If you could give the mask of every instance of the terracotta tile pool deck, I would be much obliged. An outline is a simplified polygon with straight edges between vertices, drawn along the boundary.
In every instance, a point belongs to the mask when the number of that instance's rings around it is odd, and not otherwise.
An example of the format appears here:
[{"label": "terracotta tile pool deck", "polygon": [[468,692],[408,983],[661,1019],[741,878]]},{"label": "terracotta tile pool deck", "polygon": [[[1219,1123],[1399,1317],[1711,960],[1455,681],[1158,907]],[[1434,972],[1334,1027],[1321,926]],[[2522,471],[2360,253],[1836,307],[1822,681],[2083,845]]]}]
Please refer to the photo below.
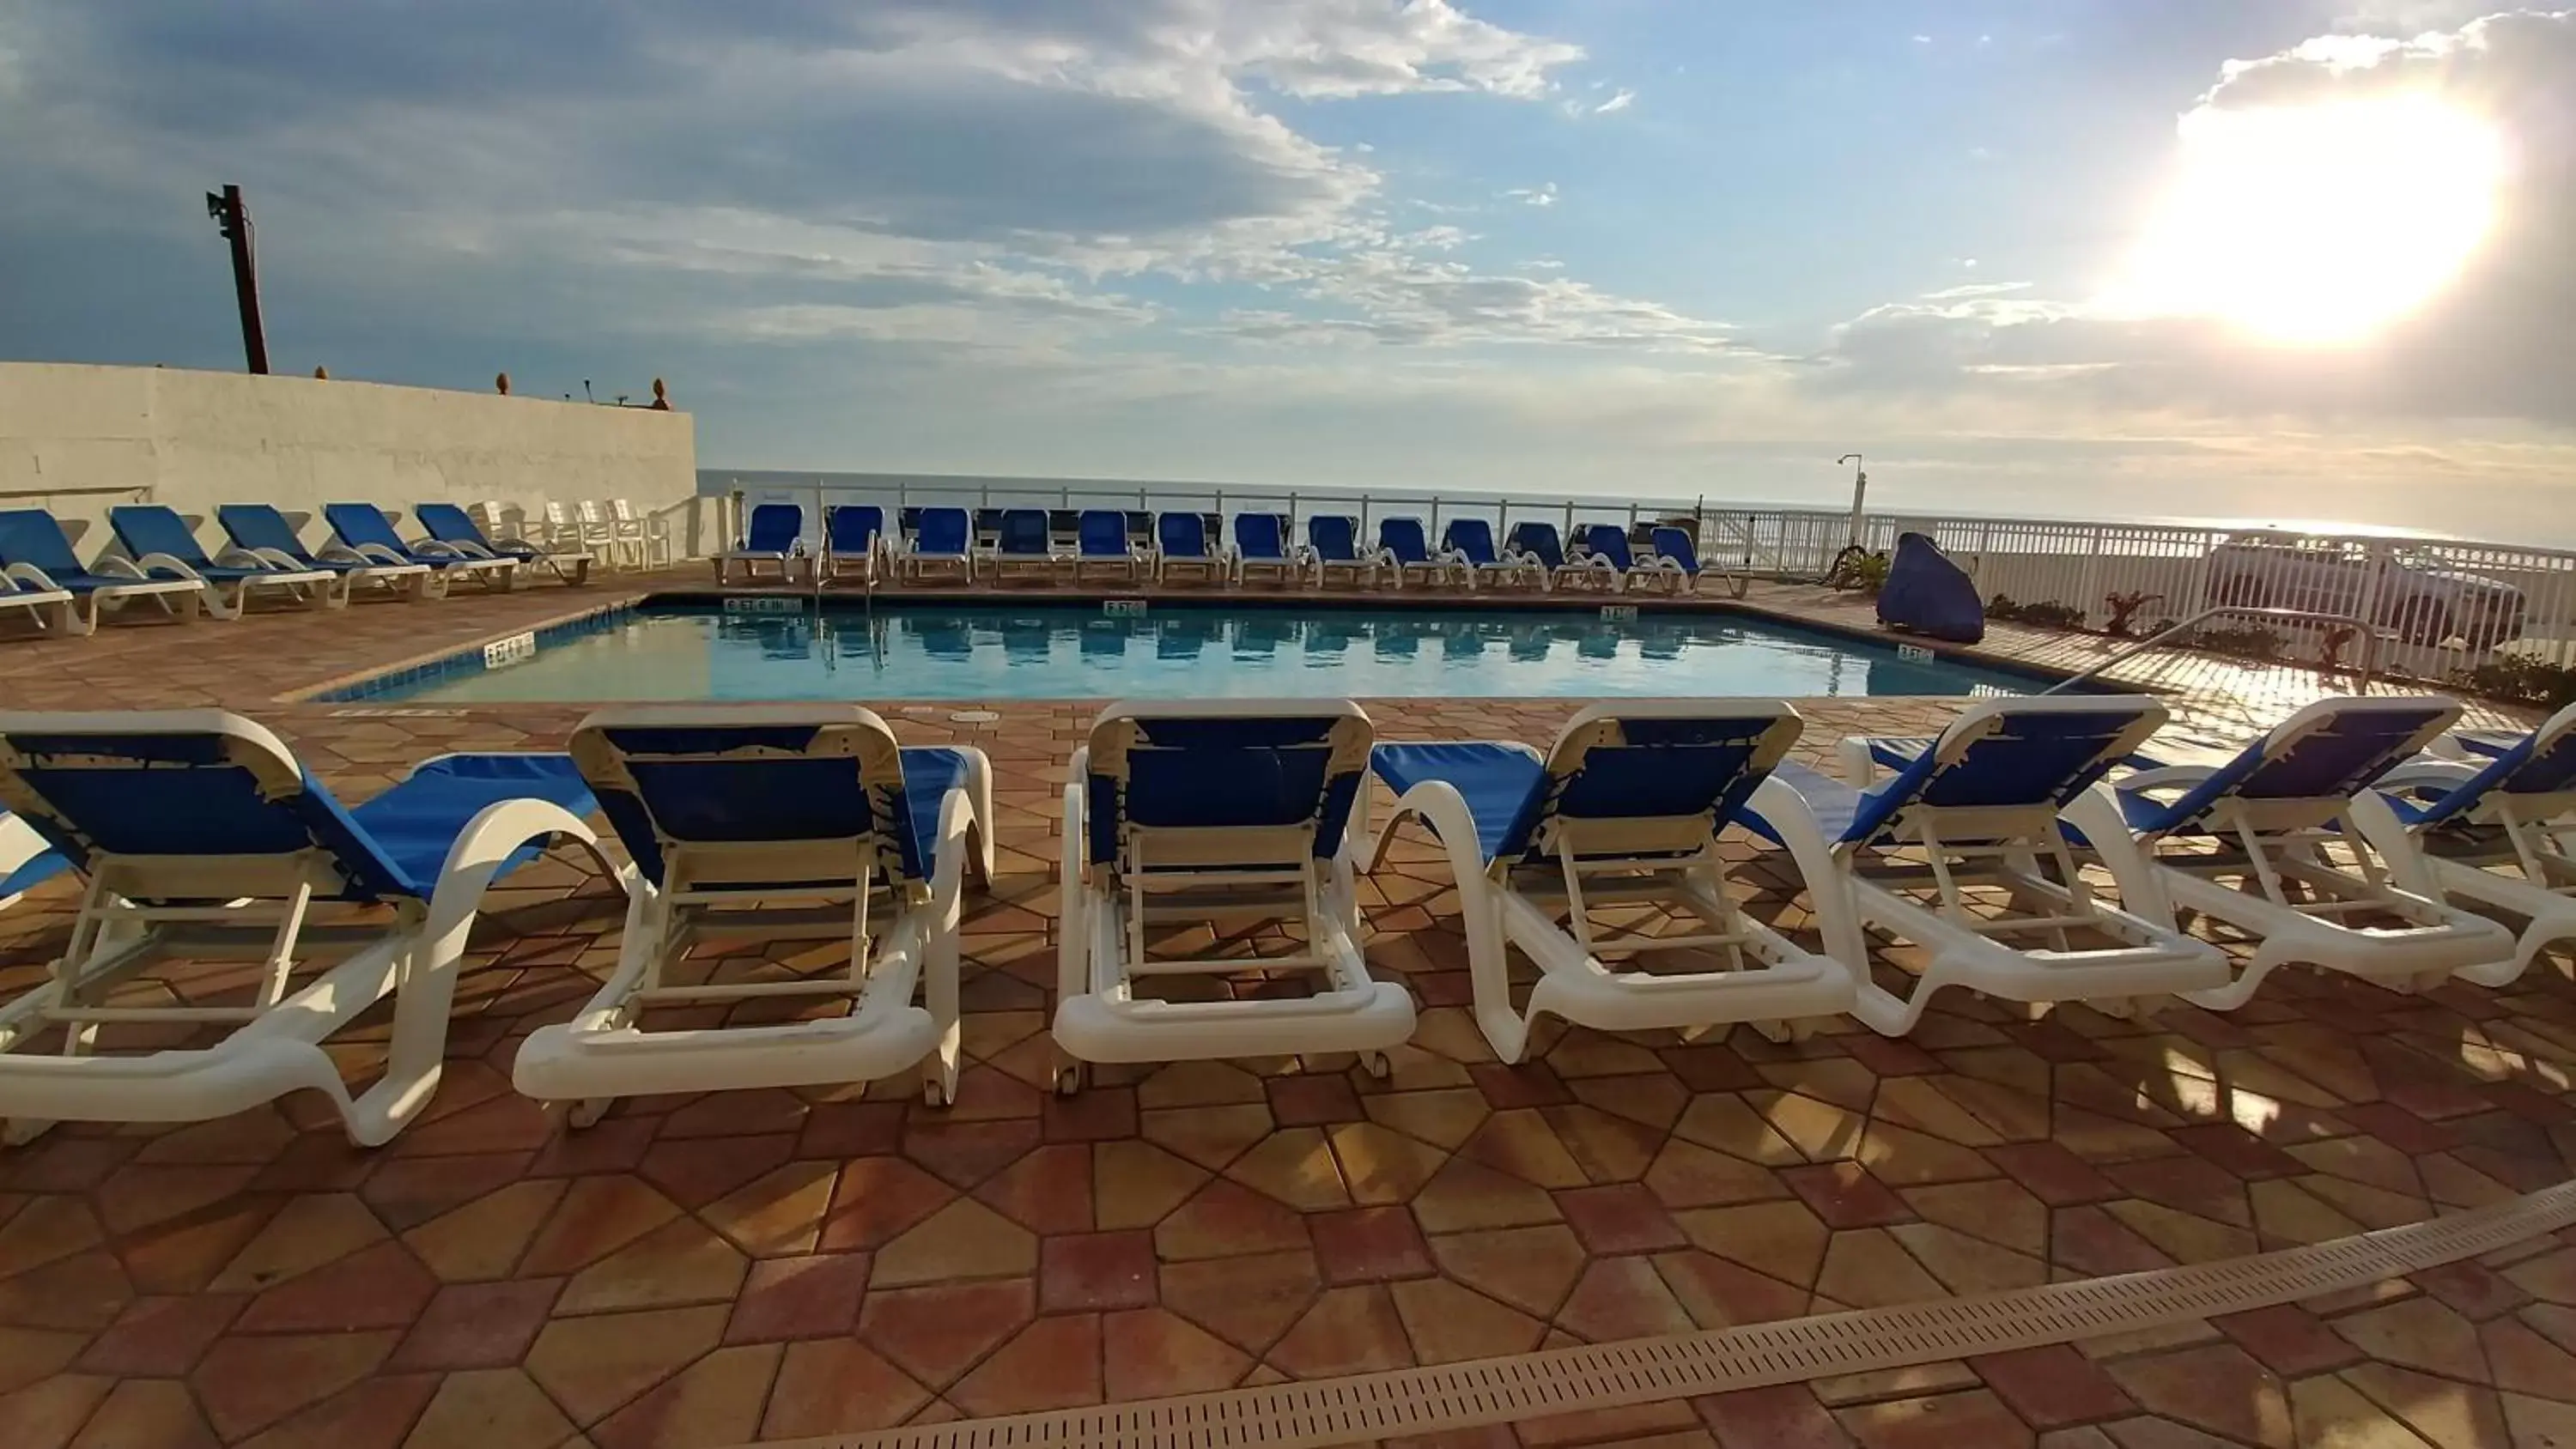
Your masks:
[{"label": "terracotta tile pool deck", "polygon": [[[2233,1258],[2474,1208],[2564,1181],[2576,1156],[2576,993],[2563,957],[2503,991],[2457,986],[2410,998],[2324,975],[2277,975],[2254,1004],[2224,1017],[2177,1005],[2135,1021],[2068,1006],[2036,1023],[1954,993],[1902,1041],[1841,1021],[1790,1047],[1743,1029],[1694,1042],[1553,1028],[1525,1065],[1498,1066],[1474,1025],[1448,867],[1428,845],[1403,849],[1363,887],[1371,967],[1414,991],[1421,1027],[1384,1082],[1328,1057],[1108,1069],[1078,1098],[1046,1092],[1060,773],[1096,701],[886,707],[906,743],[973,742],[994,761],[999,868],[964,920],[967,1066],[954,1107],[925,1109],[910,1075],[873,1085],[623,1100],[597,1125],[568,1133],[508,1084],[525,1033],[571,1014],[615,958],[623,900],[608,883],[552,859],[508,879],[478,925],[436,1102],[386,1148],[358,1150],[308,1101],[187,1126],[64,1125],[0,1155],[0,1447],[703,1448],[1459,1360]],[[2055,1449],[2576,1443],[2576,1230],[2363,1291],[2135,1336],[1445,1436],[1459,1444],[2050,1445]],[[282,703],[317,684],[706,577],[703,568],[651,579],[175,627],[112,625],[90,640],[0,640],[0,696],[13,708],[226,706],[271,725],[339,792],[362,799],[430,753],[558,746],[584,707]],[[2314,682],[2189,656],[2159,656],[2124,677],[2170,689],[2195,724],[2249,729],[2318,694]],[[1583,700],[1367,700],[1381,738],[1547,738]],[[56,883],[0,915],[0,989],[20,990],[64,944],[72,897]],[[1929,732],[1950,700],[1800,700],[1813,762],[1847,731]],[[1999,627],[1993,652],[2077,668],[2100,642]],[[1768,612],[1850,625],[1849,602],[1773,586],[1748,601]],[[1753,867],[1756,907],[1789,930],[1803,923],[1792,881]],[[372,1014],[334,1044],[358,1074],[383,1023]]]}]

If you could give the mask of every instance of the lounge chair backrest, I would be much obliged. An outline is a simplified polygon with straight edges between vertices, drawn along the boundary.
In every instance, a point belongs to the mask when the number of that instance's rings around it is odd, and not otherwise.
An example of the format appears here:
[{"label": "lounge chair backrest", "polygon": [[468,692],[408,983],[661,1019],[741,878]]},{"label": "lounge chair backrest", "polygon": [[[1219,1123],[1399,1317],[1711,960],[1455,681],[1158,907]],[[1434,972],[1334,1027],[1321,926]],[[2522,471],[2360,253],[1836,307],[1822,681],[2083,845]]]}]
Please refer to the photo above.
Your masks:
[{"label": "lounge chair backrest", "polygon": [[1173,511],[1159,514],[1156,524],[1156,536],[1161,552],[1168,558],[1192,559],[1209,557],[1209,550],[1204,519],[1196,512]]},{"label": "lounge chair backrest", "polygon": [[263,504],[221,504],[216,511],[217,520],[235,544],[247,549],[268,549],[284,553],[300,562],[311,563],[314,557],[303,544],[297,531],[274,506]]},{"label": "lounge chair backrest", "polygon": [[1373,734],[1366,714],[1349,702],[1249,701],[1232,704],[1121,705],[1105,713],[1090,732],[1087,769],[1089,860],[1098,866],[1117,863],[1140,832],[1303,828],[1311,832],[1311,856],[1324,861],[1338,851],[1356,793],[1362,786]]},{"label": "lounge chair backrest", "polygon": [[29,564],[58,579],[86,574],[59,522],[43,509],[0,510],[0,564]]},{"label": "lounge chair backrest", "polygon": [[323,506],[324,517],[341,540],[352,547],[368,544],[380,545],[400,553],[407,553],[405,546],[382,510],[370,503],[334,503]]},{"label": "lounge chair backrest", "polygon": [[1051,536],[1047,512],[1042,509],[1007,509],[1001,514],[997,535],[999,551],[1004,554],[1018,556],[1045,556],[1051,552]]},{"label": "lounge chair backrest", "polygon": [[801,536],[803,528],[803,513],[800,505],[784,503],[765,503],[753,506],[748,520],[744,552],[765,554],[785,554],[791,552]]},{"label": "lounge chair backrest", "polygon": [[919,859],[897,742],[882,718],[856,705],[804,703],[760,706],[650,705],[604,709],[585,718],[572,733],[567,749],[644,877],[663,886],[671,853],[692,846],[775,846],[775,855],[754,862],[780,882],[833,878],[820,864],[835,851],[856,851],[853,875],[873,864],[907,889],[927,882],[927,864]]},{"label": "lounge chair backrest", "polygon": [[[492,544],[482,528],[464,507],[451,503],[418,503],[413,510],[413,515],[431,539],[446,543],[472,545],[491,552]],[[494,517],[498,516],[497,505],[487,505],[494,509]]]},{"label": "lounge chair backrest", "polygon": [[1552,571],[1564,566],[1565,560],[1560,540],[1554,525],[1542,522],[1526,521],[1512,526],[1507,539],[1513,551],[1534,555],[1542,566]]},{"label": "lounge chair backrest", "polygon": [[1244,558],[1255,560],[1277,560],[1287,557],[1279,515],[1264,513],[1239,513],[1234,518],[1235,537],[1239,551]]},{"label": "lounge chair backrest", "polygon": [[966,509],[952,507],[931,507],[920,511],[914,542],[915,552],[938,555],[963,555],[968,551],[971,535],[971,519]]},{"label": "lounge chair backrest", "polygon": [[73,865],[89,870],[98,855],[188,860],[190,874],[168,871],[180,890],[201,891],[214,902],[249,892],[251,872],[273,880],[283,871],[321,867],[320,893],[363,900],[422,897],[429,883],[413,879],[326,789],[305,772],[277,736],[255,722],[216,709],[88,714],[0,713],[0,803],[24,819]]},{"label": "lounge chair backrest", "polygon": [[2323,699],[2299,710],[2159,812],[2132,823],[2149,833],[2170,833],[2199,826],[2228,801],[2315,803],[2331,818],[2339,805],[2427,746],[2458,720],[2462,711],[2456,701],[2430,696]]},{"label": "lounge chair backrest", "polygon": [[1076,524],[1079,552],[1087,557],[1125,557],[1130,553],[1127,520],[1124,510],[1083,510]]},{"label": "lounge chair backrest", "polygon": [[840,555],[861,555],[873,551],[883,528],[883,509],[876,505],[839,505],[828,509],[826,516],[827,539],[831,552]]},{"label": "lounge chair backrest", "polygon": [[1668,703],[1589,706],[1570,721],[1549,751],[1544,785],[1514,820],[1495,855],[1499,861],[1549,859],[1562,846],[1581,856],[1692,853],[1708,846],[1797,741],[1804,725],[1793,707],[1779,700],[1716,699]]},{"label": "lounge chair backrest", "polygon": [[1430,557],[1423,525],[1419,519],[1410,517],[1391,517],[1379,521],[1378,544],[1401,563],[1427,563]]},{"label": "lounge chair backrest", "polygon": [[1594,524],[1585,528],[1584,537],[1593,554],[1607,560],[1614,568],[1623,573],[1632,569],[1634,564],[1625,532],[1619,526],[1608,524]]},{"label": "lounge chair backrest", "polygon": [[149,554],[166,554],[194,567],[212,565],[182,517],[166,505],[124,505],[109,509],[110,528],[131,557],[138,559]]},{"label": "lounge chair backrest", "polygon": [[1353,562],[1357,561],[1356,538],[1356,520],[1346,515],[1319,515],[1308,518],[1309,543],[1321,560],[1332,562]]},{"label": "lounge chair backrest", "polygon": [[2563,708],[2457,786],[2439,796],[2413,823],[2426,828],[2464,817],[2495,796],[2521,797],[2528,803],[2539,797],[2576,795],[2576,704]]},{"label": "lounge chair backrest", "polygon": [[1675,562],[1687,574],[1695,575],[1702,570],[1689,531],[1673,526],[1656,526],[1651,533],[1652,545],[1658,554]]},{"label": "lounge chair backrest", "polygon": [[[1861,794],[1855,818],[1841,836],[1846,843],[1880,839],[1904,826],[1917,811],[1988,811],[1996,820],[2013,811],[2044,811],[2051,817],[2133,752],[2169,717],[2161,702],[2141,696],[1986,699],[1965,709],[1922,754],[1890,780]],[[1980,843],[1945,831],[1942,838],[1952,844]]]},{"label": "lounge chair backrest", "polygon": [[1459,518],[1450,520],[1444,527],[1443,548],[1460,554],[1472,565],[1489,565],[1499,562],[1489,524],[1481,518]]}]

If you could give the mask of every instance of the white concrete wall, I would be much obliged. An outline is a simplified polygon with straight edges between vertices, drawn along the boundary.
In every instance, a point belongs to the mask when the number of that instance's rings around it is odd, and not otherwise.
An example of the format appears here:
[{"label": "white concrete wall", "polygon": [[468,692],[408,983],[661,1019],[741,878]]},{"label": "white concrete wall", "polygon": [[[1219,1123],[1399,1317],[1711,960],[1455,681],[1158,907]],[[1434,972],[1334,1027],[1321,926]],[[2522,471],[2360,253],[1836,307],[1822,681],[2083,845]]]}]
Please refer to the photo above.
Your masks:
[{"label": "white concrete wall", "polygon": [[[497,500],[533,512],[542,500],[627,499],[667,517],[684,552],[707,553],[715,536],[713,513],[696,498],[693,420],[686,414],[358,382],[152,368],[0,362],[0,507],[43,506],[80,531],[84,557],[106,544],[105,509],[124,502],[152,501],[207,520],[219,503],[267,501],[293,514],[316,514],[325,502],[368,501],[407,512],[416,502]],[[209,520],[198,531],[211,545],[221,534]],[[310,540],[328,532],[318,521],[305,529]]]}]

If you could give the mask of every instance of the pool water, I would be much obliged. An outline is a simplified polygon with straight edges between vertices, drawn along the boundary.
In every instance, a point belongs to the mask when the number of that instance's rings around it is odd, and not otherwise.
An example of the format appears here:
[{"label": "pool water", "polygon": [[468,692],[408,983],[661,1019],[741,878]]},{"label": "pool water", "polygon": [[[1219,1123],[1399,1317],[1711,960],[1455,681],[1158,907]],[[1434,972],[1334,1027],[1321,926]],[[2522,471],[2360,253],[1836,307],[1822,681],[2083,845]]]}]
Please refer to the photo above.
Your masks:
[{"label": "pool water", "polygon": [[1139,615],[1106,613],[1102,604],[923,604],[748,614],[703,607],[649,606],[547,644],[527,658],[488,666],[476,655],[457,668],[345,691],[342,695],[454,702],[1308,697],[1875,696],[2037,692],[2046,682],[2007,671],[1900,656],[1893,648],[1751,619],[1676,611],[1608,619],[1595,610],[1377,610],[1161,606]]}]

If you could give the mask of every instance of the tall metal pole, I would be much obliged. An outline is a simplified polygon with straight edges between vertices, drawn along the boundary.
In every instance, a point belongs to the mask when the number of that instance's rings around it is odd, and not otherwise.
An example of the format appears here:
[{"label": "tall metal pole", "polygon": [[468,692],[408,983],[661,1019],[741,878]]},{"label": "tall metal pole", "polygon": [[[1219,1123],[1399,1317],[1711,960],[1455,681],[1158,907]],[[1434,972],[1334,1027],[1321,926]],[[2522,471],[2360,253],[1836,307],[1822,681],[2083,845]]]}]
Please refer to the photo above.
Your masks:
[{"label": "tall metal pole", "polygon": [[1859,452],[1842,456],[1837,462],[1855,464],[1855,472],[1849,530],[1849,544],[1862,545],[1866,518],[1864,504],[1867,481],[1866,473],[1861,467],[1863,457]]},{"label": "tall metal pole", "polygon": [[219,193],[208,193],[206,198],[209,215],[218,222],[220,233],[228,240],[247,367],[250,374],[269,374],[270,369],[259,300],[251,220],[239,185],[226,184]]}]

